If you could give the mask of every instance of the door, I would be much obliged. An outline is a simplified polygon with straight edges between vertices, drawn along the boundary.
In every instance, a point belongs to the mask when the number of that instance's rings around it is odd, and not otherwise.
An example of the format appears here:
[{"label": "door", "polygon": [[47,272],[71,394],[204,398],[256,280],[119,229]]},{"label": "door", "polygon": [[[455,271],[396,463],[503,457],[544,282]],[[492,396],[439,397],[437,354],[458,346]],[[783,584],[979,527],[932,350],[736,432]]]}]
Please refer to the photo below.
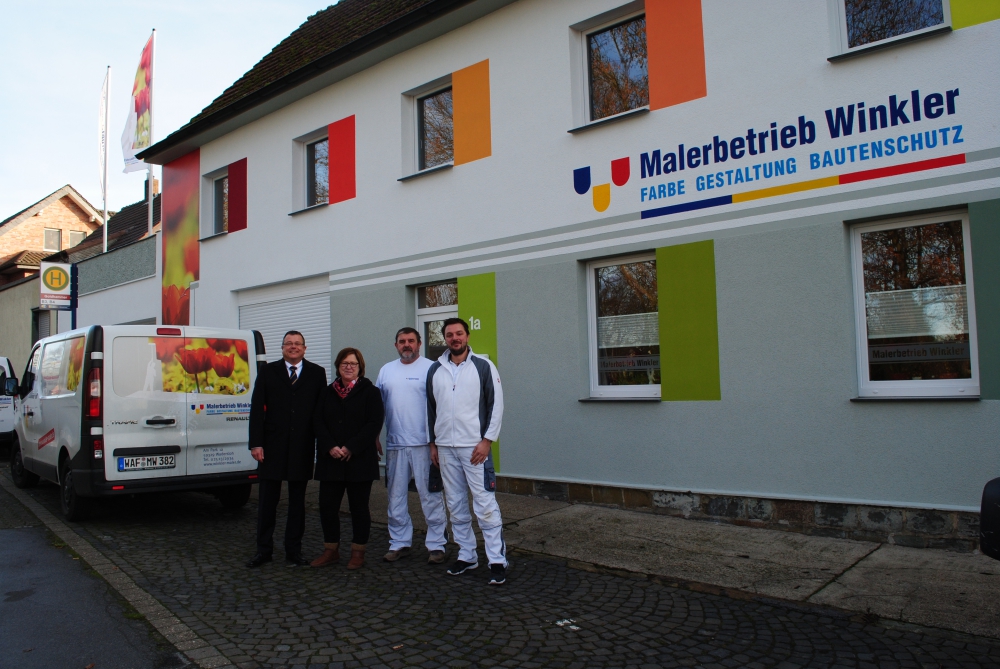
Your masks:
[{"label": "door", "polygon": [[21,445],[22,458],[31,470],[40,438],[44,431],[40,431],[42,420],[39,393],[40,379],[38,374],[42,350],[41,345],[36,345],[31,354],[22,383],[30,385],[29,392],[20,402],[20,408],[22,420]]},{"label": "door", "polygon": [[218,329],[184,328],[187,365],[191,371],[198,369],[195,386],[187,404],[188,445],[186,454],[188,475],[211,474],[238,471],[256,471],[257,463],[250,455],[248,448],[248,435],[251,392],[256,375],[256,352],[251,332]]},{"label": "door", "polygon": [[195,376],[186,370],[184,364],[193,365],[191,354],[184,353],[187,343],[178,327],[175,335],[159,335],[156,328],[149,328],[148,334],[134,335],[135,328],[129,328],[129,334],[116,334],[116,328],[106,327],[105,332],[104,390],[104,413],[105,473],[108,481],[119,481],[184,476],[187,472],[187,409],[189,388],[194,390]]},{"label": "door", "polygon": [[422,355],[431,360],[437,360],[447,349],[442,330],[443,323],[445,319],[458,316],[457,308],[445,307],[434,309],[424,309],[417,317],[417,329],[421,334],[423,350]]},{"label": "door", "polygon": [[39,412],[34,415],[36,432],[40,433],[34,455],[36,470],[50,478],[56,477],[60,449],[65,446],[74,455],[79,441],[81,413],[80,391],[86,339],[83,334],[68,338],[46,342],[42,349],[37,383]]}]

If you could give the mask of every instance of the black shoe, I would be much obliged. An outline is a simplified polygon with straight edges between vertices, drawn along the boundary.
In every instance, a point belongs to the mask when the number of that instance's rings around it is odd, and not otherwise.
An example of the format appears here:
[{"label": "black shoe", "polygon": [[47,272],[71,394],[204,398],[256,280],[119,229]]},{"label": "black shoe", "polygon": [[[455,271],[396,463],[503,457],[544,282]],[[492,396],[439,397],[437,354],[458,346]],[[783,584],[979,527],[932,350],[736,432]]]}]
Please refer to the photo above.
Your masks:
[{"label": "black shoe", "polygon": [[478,567],[478,562],[469,563],[461,560],[457,560],[448,568],[447,573],[450,575],[459,575],[467,571],[473,570]]},{"label": "black shoe", "polygon": [[263,554],[258,552],[244,565],[248,568],[255,568],[273,560],[272,556]]},{"label": "black shoe", "polygon": [[304,558],[303,558],[301,554],[295,554],[291,555],[286,555],[285,561],[288,566],[306,566],[310,565],[310,561]]},{"label": "black shoe", "polygon": [[506,568],[501,564],[497,563],[495,564],[490,564],[489,567],[492,575],[488,585],[501,585],[505,583],[506,579]]}]

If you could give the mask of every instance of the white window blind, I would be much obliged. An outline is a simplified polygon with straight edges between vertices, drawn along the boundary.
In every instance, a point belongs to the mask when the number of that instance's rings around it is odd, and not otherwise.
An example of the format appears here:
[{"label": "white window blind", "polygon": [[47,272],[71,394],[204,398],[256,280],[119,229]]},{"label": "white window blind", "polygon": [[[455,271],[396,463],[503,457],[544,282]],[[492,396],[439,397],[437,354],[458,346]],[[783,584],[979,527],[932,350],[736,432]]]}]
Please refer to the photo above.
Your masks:
[{"label": "white window blind", "polygon": [[658,321],[658,312],[641,313],[615,316],[597,317],[597,337],[599,349],[655,346],[659,344]]},{"label": "white window blind", "polygon": [[967,294],[965,285],[953,285],[916,289],[865,293],[868,339],[879,339],[901,337],[937,336],[954,336],[969,333]]}]

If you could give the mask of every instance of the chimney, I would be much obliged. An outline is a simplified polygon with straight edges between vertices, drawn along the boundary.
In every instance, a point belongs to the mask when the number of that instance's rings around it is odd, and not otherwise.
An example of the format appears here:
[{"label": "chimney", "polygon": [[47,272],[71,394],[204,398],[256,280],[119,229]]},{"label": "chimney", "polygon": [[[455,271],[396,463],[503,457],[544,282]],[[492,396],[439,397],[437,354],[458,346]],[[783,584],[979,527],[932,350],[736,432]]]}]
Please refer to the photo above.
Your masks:
[{"label": "chimney", "polygon": [[[149,196],[149,181],[148,176],[144,184],[144,200],[148,200]],[[154,197],[159,194],[159,180],[154,178],[153,181],[153,193]]]}]

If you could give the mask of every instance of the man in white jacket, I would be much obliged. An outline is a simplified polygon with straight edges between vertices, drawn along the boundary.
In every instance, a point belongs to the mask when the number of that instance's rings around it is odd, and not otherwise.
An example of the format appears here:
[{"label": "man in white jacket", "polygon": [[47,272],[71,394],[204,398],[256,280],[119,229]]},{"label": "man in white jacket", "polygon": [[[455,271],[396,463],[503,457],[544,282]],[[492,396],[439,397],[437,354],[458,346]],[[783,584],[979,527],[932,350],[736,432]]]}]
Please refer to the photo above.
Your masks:
[{"label": "man in white jacket", "polygon": [[478,568],[477,541],[472,528],[466,491],[472,492],[473,505],[483,537],[491,574],[490,585],[502,585],[506,579],[507,562],[501,514],[495,496],[496,481],[490,446],[499,436],[503,410],[503,396],[497,369],[488,358],[476,355],[468,346],[469,325],[459,317],[444,320],[442,330],[448,349],[429,369],[427,375],[428,426],[432,461],[440,467],[454,537],[460,548],[458,559],[447,571],[453,576]]}]

